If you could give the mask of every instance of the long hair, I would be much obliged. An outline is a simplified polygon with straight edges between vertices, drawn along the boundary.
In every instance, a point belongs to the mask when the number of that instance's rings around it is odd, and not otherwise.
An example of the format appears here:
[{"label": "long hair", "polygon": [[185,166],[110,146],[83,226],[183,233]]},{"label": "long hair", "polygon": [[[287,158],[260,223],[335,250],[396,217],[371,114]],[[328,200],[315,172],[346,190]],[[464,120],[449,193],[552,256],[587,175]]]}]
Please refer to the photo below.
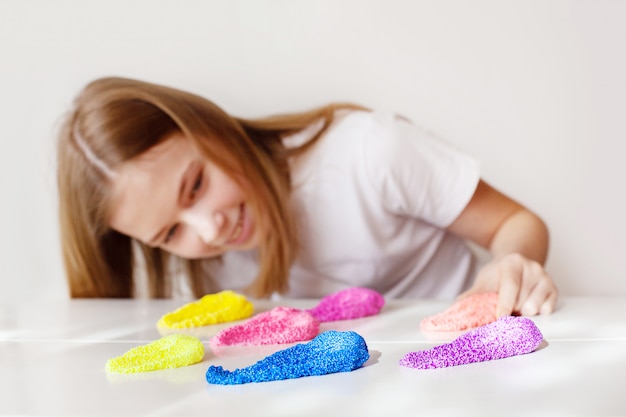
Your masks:
[{"label": "long hair", "polygon": [[[289,158],[306,151],[324,132],[333,120],[335,112],[338,108],[363,109],[353,104],[333,104],[305,112],[281,115],[255,120],[249,120],[233,117],[205,98],[169,87],[130,79],[110,77],[96,80],[88,84],[77,97],[60,130],[57,144],[60,229],[63,259],[71,297],[132,297],[135,293],[133,273],[137,254],[144,257],[150,297],[167,297],[171,295],[171,259],[182,263],[194,295],[198,297],[209,291],[203,260],[185,260],[134,240],[109,227],[111,188],[116,169],[125,162],[137,157],[161,142],[171,133],[178,131],[191,139],[205,156],[238,182],[250,200],[250,205],[260,231],[258,276],[249,289],[253,295],[260,297],[287,290],[289,269],[296,255],[298,244],[296,225],[288,204],[290,192]],[[297,132],[320,120],[324,121],[322,128],[308,141],[296,148],[285,148],[282,138]]]}]

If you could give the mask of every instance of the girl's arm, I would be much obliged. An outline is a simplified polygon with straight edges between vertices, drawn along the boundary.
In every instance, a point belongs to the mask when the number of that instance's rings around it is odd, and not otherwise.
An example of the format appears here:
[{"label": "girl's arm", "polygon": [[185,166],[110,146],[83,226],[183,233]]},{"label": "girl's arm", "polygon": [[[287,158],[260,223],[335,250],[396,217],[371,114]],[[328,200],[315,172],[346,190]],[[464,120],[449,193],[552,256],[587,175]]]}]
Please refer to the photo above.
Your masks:
[{"label": "girl's arm", "polygon": [[471,288],[459,297],[463,297],[478,292],[498,292],[499,296],[496,314],[498,317],[515,313],[530,315],[551,313],[554,309],[558,292],[551,277],[546,272],[543,266],[548,254],[549,235],[546,225],[539,217],[518,203],[493,188],[481,180],[472,198],[460,216],[448,227],[449,231],[473,242],[489,250],[494,258],[479,271]]}]

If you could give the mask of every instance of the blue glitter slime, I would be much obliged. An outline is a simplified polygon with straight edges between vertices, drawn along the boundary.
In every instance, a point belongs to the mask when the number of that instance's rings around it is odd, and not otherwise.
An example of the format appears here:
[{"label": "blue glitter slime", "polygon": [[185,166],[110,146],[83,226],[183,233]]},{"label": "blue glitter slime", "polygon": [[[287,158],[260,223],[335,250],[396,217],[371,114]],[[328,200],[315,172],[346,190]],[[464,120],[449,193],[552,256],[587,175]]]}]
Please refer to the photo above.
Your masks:
[{"label": "blue glitter slime", "polygon": [[277,352],[248,367],[229,371],[220,366],[212,366],[207,370],[206,377],[208,383],[213,384],[230,385],[290,379],[341,372],[349,372],[362,366],[369,358],[369,352],[365,341],[362,336],[352,331],[341,332],[337,331],[326,331],[308,342],[295,345],[291,347]]}]

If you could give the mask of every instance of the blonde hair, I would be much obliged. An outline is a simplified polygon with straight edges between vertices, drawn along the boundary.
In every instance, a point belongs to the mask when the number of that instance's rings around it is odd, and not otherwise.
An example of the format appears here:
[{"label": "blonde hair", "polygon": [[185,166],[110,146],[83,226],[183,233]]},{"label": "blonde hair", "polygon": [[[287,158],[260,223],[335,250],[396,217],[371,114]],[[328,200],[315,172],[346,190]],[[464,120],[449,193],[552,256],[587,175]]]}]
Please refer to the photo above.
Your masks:
[{"label": "blonde hair", "polygon": [[[240,184],[250,199],[250,204],[263,237],[259,247],[260,272],[249,290],[256,296],[266,296],[287,290],[289,270],[297,251],[297,232],[293,216],[288,207],[290,188],[288,158],[304,152],[320,137],[332,122],[337,108],[364,109],[353,104],[333,104],[308,111],[253,120],[232,117],[203,97],[165,86],[130,79],[110,77],[96,80],[88,84],[76,98],[73,110],[68,113],[60,129],[57,146],[60,227],[63,259],[71,297],[134,297],[134,249],[138,247],[145,260],[150,297],[171,297],[171,260],[182,262],[192,289],[196,297],[216,289],[205,286],[206,271],[202,260],[183,260],[158,248],[152,248],[109,228],[109,202],[111,181],[119,165],[140,155],[159,143],[170,133],[179,131],[191,138],[206,156]],[[285,148],[281,138],[301,130],[320,120],[324,125],[310,140],[296,148]]]}]

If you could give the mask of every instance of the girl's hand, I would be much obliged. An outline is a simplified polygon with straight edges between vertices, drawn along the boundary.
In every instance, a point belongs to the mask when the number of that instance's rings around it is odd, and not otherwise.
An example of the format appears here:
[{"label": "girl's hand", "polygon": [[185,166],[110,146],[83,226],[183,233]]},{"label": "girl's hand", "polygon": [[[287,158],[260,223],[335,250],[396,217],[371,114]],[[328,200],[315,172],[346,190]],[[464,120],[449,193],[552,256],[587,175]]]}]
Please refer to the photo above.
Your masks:
[{"label": "girl's hand", "polygon": [[554,310],[558,293],[557,289],[552,279],[546,272],[541,264],[516,253],[512,253],[493,260],[486,264],[479,272],[474,283],[470,289],[458,297],[463,298],[478,292],[495,292],[499,294],[496,312],[496,317],[514,314],[530,315],[543,314],[549,314]]},{"label": "girl's hand", "polygon": [[493,259],[480,270],[472,287],[459,297],[463,297],[478,292],[495,292],[499,293],[496,317],[514,314],[531,315],[551,313],[554,309],[557,297],[557,289],[552,279],[546,272],[542,266],[547,257],[549,238],[547,226],[538,216],[481,180],[472,198],[460,216],[449,226],[448,230],[485,248],[491,252]]}]

